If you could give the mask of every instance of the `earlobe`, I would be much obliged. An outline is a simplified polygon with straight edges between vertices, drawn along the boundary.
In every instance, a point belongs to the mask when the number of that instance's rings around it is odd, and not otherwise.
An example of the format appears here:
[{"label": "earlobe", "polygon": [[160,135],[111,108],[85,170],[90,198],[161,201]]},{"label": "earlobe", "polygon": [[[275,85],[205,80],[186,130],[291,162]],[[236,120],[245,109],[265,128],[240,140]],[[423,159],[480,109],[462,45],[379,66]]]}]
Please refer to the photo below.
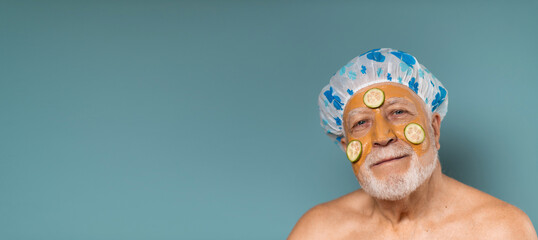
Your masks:
[{"label": "earlobe", "polygon": [[342,137],[341,141],[340,139],[340,145],[341,143],[343,150],[344,148],[344,152],[347,151],[347,142],[345,138],[346,137]]}]

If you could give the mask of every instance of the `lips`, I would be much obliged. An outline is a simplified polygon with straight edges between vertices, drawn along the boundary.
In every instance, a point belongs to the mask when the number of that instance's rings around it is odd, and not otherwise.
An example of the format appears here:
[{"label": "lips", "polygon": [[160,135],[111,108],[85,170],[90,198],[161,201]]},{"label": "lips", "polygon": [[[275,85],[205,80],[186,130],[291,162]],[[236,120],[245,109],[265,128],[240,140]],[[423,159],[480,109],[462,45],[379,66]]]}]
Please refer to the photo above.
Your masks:
[{"label": "lips", "polygon": [[409,155],[404,155],[402,156],[401,156],[393,158],[389,158],[381,160],[372,165],[372,166],[376,166],[390,161],[397,160],[398,160],[407,156]]}]

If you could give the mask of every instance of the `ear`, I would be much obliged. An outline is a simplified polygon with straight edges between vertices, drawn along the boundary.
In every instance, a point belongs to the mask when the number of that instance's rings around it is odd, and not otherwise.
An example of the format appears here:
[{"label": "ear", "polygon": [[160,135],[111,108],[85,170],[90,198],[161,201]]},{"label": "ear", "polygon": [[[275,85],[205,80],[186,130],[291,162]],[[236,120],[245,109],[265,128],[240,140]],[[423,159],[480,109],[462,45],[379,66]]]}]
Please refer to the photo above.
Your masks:
[{"label": "ear", "polygon": [[340,143],[345,153],[347,150],[347,141],[345,137],[342,137],[340,141]]},{"label": "ear", "polygon": [[440,142],[439,144],[440,134],[441,118],[439,114],[438,113],[434,113],[432,116],[432,120],[431,125],[433,129],[435,138],[435,141],[437,149],[438,151],[440,148]]}]

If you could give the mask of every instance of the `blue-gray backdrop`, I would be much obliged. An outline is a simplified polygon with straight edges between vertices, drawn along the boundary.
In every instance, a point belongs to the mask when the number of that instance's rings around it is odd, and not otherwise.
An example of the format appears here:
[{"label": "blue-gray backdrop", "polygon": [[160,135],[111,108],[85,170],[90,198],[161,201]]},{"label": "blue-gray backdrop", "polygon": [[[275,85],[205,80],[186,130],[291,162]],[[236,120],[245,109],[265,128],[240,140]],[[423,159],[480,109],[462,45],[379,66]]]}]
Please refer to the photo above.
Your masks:
[{"label": "blue-gray backdrop", "polygon": [[372,48],[388,47],[411,53],[440,79],[448,90],[450,101],[448,114],[442,124],[440,157],[446,174],[521,208],[537,224],[538,218],[537,112],[536,108],[538,51],[538,1],[448,1],[436,3],[429,1],[303,1],[0,1],[0,239],[284,239],[302,214],[315,205],[338,197],[359,188],[344,154],[324,134],[319,124],[317,96],[332,75],[350,59]]}]

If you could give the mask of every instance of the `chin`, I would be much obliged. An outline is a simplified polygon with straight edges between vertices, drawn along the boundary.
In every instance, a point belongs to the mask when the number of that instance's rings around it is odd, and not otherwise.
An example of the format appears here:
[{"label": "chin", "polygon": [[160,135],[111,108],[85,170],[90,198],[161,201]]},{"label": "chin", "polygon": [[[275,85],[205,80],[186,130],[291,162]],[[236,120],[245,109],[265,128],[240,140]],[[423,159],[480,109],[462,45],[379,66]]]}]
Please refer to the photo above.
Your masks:
[{"label": "chin", "polygon": [[378,199],[394,201],[396,200],[400,200],[412,193],[430,177],[437,166],[438,159],[437,155],[432,162],[425,166],[421,166],[416,153],[413,153],[410,161],[410,165],[407,171],[403,173],[393,174],[387,176],[382,179],[376,178],[371,169],[363,164],[357,177],[358,180],[363,190],[371,196]]}]

